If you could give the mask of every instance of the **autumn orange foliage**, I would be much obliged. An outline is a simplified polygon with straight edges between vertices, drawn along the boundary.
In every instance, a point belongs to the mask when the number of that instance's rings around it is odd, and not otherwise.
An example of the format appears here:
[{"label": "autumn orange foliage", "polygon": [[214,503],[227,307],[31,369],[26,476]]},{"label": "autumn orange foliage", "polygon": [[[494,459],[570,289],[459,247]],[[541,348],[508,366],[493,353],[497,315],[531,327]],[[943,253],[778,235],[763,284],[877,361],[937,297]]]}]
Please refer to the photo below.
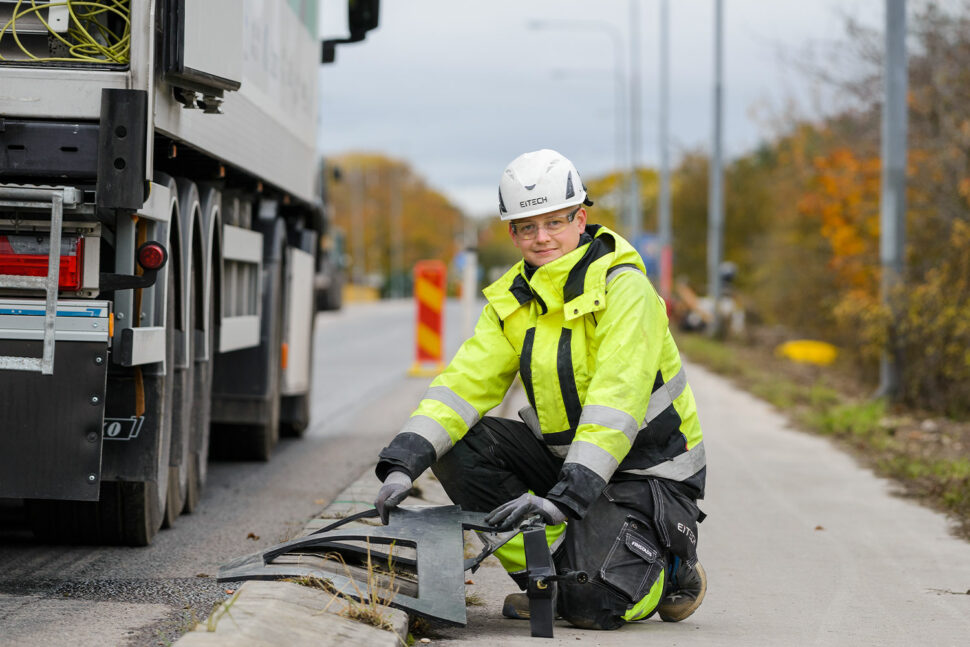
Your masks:
[{"label": "autumn orange foliage", "polygon": [[[902,367],[902,395],[907,403],[949,415],[970,415],[970,5],[927,1],[916,6],[909,27],[909,109],[904,270],[900,286],[886,300],[881,293],[880,249],[882,62],[882,33],[849,23],[844,54],[853,57],[853,75],[840,81],[822,65],[818,77],[836,95],[846,99],[844,107],[814,121],[789,117],[759,149],[727,162],[725,169],[725,257],[740,267],[736,286],[752,320],[783,328],[792,337],[807,336],[835,343],[874,385],[879,359],[887,349]],[[674,272],[701,293],[706,292],[707,195],[708,177],[706,153],[688,150],[673,173]],[[653,215],[645,203],[644,225],[648,228]]]},{"label": "autumn orange foliage", "polygon": [[[393,276],[408,283],[415,262],[422,259],[439,259],[449,264],[461,248],[464,223],[461,211],[442,194],[431,187],[404,162],[374,153],[348,153],[328,159],[329,167],[339,172],[328,174],[327,196],[337,224],[346,234],[346,251],[350,257],[349,273],[352,279],[365,280],[385,289]],[[400,262],[395,265],[395,250],[400,250]],[[399,210],[400,220],[395,222],[395,209]]]}]

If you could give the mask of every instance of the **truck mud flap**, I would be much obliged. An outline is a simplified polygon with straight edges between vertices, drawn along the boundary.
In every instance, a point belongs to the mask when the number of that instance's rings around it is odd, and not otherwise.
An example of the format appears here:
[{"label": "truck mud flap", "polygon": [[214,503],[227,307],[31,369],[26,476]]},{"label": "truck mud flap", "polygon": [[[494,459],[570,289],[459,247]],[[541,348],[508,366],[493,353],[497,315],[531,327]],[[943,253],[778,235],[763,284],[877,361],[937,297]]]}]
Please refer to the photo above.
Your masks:
[{"label": "truck mud flap", "polygon": [[336,591],[357,599],[368,594],[368,579],[383,571],[394,573],[393,582],[387,582],[397,591],[389,605],[452,625],[464,626],[466,622],[464,571],[475,568],[501,544],[488,544],[478,556],[465,559],[463,551],[463,530],[495,531],[484,521],[485,513],[464,512],[458,505],[420,508],[399,507],[391,510],[387,526],[359,525],[343,527],[350,523],[378,517],[377,511],[372,509],[340,520],[311,534],[235,560],[219,568],[219,582],[253,579],[266,580],[286,578],[313,577],[330,582]]},{"label": "truck mud flap", "polygon": [[[106,344],[96,342],[56,341],[56,364],[63,368],[49,375],[25,371],[0,370],[0,391],[3,402],[0,412],[0,498],[28,498],[96,501],[99,497],[101,469],[102,432],[108,360]],[[34,356],[39,355],[42,342],[34,340],[0,339],[0,355]]]}]

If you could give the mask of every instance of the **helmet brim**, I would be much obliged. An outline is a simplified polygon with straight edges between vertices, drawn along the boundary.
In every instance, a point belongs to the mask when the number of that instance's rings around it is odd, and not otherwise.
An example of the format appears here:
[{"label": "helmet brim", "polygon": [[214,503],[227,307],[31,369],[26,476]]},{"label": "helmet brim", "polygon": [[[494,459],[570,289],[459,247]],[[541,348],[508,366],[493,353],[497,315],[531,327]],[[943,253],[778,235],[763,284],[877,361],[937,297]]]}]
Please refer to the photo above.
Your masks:
[{"label": "helmet brim", "polygon": [[574,197],[552,206],[541,206],[528,211],[513,214],[505,213],[500,215],[501,221],[508,221],[521,219],[552,212],[559,211],[566,208],[586,203],[586,192],[582,191]]}]

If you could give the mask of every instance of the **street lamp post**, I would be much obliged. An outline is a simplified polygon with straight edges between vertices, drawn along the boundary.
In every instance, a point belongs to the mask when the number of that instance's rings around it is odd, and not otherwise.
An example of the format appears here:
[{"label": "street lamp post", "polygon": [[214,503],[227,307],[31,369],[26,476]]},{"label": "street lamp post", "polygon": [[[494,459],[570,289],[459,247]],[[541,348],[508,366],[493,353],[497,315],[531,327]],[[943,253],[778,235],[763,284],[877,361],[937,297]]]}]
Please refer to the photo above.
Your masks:
[{"label": "street lamp post", "polygon": [[641,207],[638,168],[640,160],[641,126],[640,50],[639,45],[640,25],[639,0],[629,0],[630,42],[630,166],[629,199],[628,211],[629,215],[628,235],[631,243],[636,246],[641,230]]},{"label": "street lamp post", "polygon": [[[624,138],[623,129],[623,114],[624,110],[623,91],[623,80],[621,74],[614,74],[613,86],[614,120],[615,150],[615,168],[621,173],[625,166],[624,162],[623,147]],[[555,69],[553,73],[554,78],[577,77],[581,75],[589,77],[594,74],[602,75],[602,71],[590,69],[586,70]]]},{"label": "street lamp post", "polygon": [[[885,0],[885,33],[886,53],[884,65],[885,84],[882,123],[882,162],[880,218],[881,299],[891,312],[893,329],[898,325],[899,310],[892,297],[903,278],[905,238],[907,131],[907,98],[906,0]],[[880,383],[877,395],[897,398],[900,384],[900,359],[898,351],[891,341],[884,350],[880,365]]]},{"label": "street lamp post", "polygon": [[720,304],[722,289],[720,270],[723,253],[724,209],[722,156],[723,52],[723,0],[715,0],[715,39],[714,64],[715,70],[713,112],[713,134],[712,151],[709,174],[708,245],[708,293],[712,303],[712,317],[710,330],[711,336],[719,336],[722,331]]},{"label": "street lamp post", "polygon": [[624,114],[624,76],[622,38],[620,31],[615,25],[604,21],[594,20],[535,20],[528,23],[529,28],[538,30],[555,29],[586,32],[591,31],[597,31],[606,35],[613,45],[614,64],[613,68],[614,84],[614,110],[615,164],[619,173],[624,167],[624,153],[627,149],[623,142],[626,136]]},{"label": "street lamp post", "polygon": [[660,159],[659,222],[659,235],[661,248],[660,269],[660,295],[669,302],[672,290],[672,222],[670,188],[669,145],[669,0],[660,0],[660,76],[659,99],[659,137]]}]

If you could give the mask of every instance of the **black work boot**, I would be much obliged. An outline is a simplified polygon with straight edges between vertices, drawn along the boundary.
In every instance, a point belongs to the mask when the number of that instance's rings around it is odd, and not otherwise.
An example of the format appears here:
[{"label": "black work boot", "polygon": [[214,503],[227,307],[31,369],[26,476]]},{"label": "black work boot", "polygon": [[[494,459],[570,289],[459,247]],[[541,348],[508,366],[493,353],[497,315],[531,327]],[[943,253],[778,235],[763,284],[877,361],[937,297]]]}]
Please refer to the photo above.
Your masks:
[{"label": "black work boot", "polygon": [[[513,593],[507,595],[503,604],[502,615],[507,618],[513,619],[530,620],[530,602],[526,593]],[[559,619],[558,611],[554,611],[554,618]]]},{"label": "black work boot", "polygon": [[507,618],[528,620],[530,617],[530,604],[526,593],[513,593],[507,595],[503,604],[502,615]]},{"label": "black work boot", "polygon": [[668,590],[666,594],[658,605],[657,611],[663,621],[670,622],[679,622],[690,616],[701,604],[706,593],[707,583],[706,572],[698,561],[691,570],[686,563],[677,558],[672,566]]}]

